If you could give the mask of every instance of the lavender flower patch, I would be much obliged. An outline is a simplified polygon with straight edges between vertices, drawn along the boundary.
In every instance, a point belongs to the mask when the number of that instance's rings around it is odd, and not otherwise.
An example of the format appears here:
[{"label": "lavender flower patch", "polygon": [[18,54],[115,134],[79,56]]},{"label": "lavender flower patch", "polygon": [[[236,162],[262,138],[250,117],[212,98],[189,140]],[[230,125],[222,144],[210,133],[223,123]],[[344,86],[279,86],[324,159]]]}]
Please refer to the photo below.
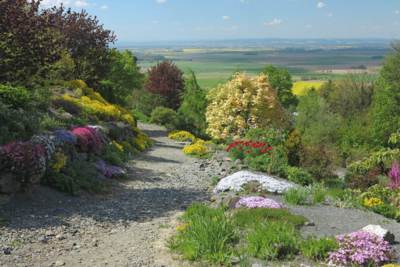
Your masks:
[{"label": "lavender flower patch", "polygon": [[122,176],[126,174],[126,172],[123,168],[116,166],[110,165],[103,161],[104,160],[99,160],[95,165],[97,170],[102,173],[105,177],[109,178],[118,177]]},{"label": "lavender flower patch", "polygon": [[251,196],[249,197],[241,197],[239,201],[236,203],[235,208],[239,208],[243,207],[248,208],[263,208],[278,209],[283,208],[283,205],[274,200],[262,197],[256,196]]},{"label": "lavender flower patch", "polygon": [[53,132],[53,134],[54,138],[57,145],[61,146],[65,144],[71,145],[75,145],[77,142],[77,138],[76,136],[72,134],[72,132],[65,130],[57,130]]},{"label": "lavender flower patch", "polygon": [[350,265],[373,266],[382,264],[390,260],[392,255],[392,250],[388,242],[376,235],[363,231],[359,231],[344,235],[340,235],[336,237],[339,243],[339,248],[336,252],[331,252],[329,256],[329,263],[335,266],[348,266]]}]

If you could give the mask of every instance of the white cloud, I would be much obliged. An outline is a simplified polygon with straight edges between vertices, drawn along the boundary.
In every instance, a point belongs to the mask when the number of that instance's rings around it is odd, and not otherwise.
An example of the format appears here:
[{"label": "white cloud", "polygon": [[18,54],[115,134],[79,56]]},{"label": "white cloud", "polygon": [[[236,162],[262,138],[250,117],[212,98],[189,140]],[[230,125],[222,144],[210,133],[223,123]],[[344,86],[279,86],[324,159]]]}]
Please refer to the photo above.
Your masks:
[{"label": "white cloud", "polygon": [[41,3],[42,7],[47,8],[55,6],[60,6],[61,4],[67,7],[74,7],[81,8],[86,7],[90,5],[88,1],[84,0],[74,0],[76,1],[70,0],[43,0]]},{"label": "white cloud", "polygon": [[394,14],[395,13],[397,15],[399,15],[400,14],[400,10],[395,10]]},{"label": "white cloud", "polygon": [[230,16],[225,15],[221,17],[223,18],[221,19],[225,20],[229,20],[230,18]]},{"label": "white cloud", "polygon": [[281,19],[275,18],[274,19],[268,22],[265,22],[264,25],[267,26],[274,26],[282,24],[283,21]]},{"label": "white cloud", "polygon": [[320,9],[325,7],[327,5],[323,2],[321,1],[317,3],[317,8],[319,8]]},{"label": "white cloud", "polygon": [[74,2],[74,5],[77,7],[81,7],[79,8],[85,7],[89,5],[88,2],[87,2],[84,0],[78,0]]},{"label": "white cloud", "polygon": [[101,8],[99,9],[106,10],[109,8],[107,5],[103,5],[99,7]]},{"label": "white cloud", "polygon": [[156,0],[156,3],[161,4],[163,4],[167,2],[167,0]]}]

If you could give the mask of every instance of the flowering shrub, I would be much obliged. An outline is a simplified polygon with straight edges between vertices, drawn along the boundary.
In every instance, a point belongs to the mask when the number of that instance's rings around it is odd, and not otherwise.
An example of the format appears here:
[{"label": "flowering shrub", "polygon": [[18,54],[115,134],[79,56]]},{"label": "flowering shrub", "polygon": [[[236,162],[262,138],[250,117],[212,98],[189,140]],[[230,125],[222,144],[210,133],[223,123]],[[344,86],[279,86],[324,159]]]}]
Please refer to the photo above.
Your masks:
[{"label": "flowering shrub", "polygon": [[2,147],[0,156],[2,168],[6,167],[5,168],[13,173],[17,174],[17,178],[19,179],[22,184],[36,183],[41,177],[44,173],[46,169],[46,151],[42,144],[36,144],[29,142],[15,142],[7,144]]},{"label": "flowering shrub", "polygon": [[396,160],[392,165],[391,171],[389,173],[390,182],[390,186],[392,189],[396,189],[400,188],[400,167],[398,162]]},{"label": "flowering shrub", "polygon": [[77,145],[81,151],[86,152],[95,152],[97,153],[101,151],[103,146],[102,139],[98,132],[94,128],[88,127],[77,127],[72,130],[72,133],[76,136],[78,141]]},{"label": "flowering shrub", "polygon": [[52,136],[44,135],[36,135],[38,136],[33,136],[30,141],[34,144],[37,144],[42,145],[45,150],[46,158],[47,161],[50,161],[52,157],[55,152],[56,148],[55,144],[51,137]]},{"label": "flowering shrub", "polygon": [[207,96],[210,102],[207,108],[206,117],[208,125],[207,132],[213,139],[224,139],[230,136],[237,138],[242,138],[249,128],[266,128],[272,126],[278,128],[285,128],[288,123],[287,115],[280,103],[276,92],[270,85],[267,76],[263,74],[254,78],[249,77],[241,73],[236,73],[230,81],[211,90]]},{"label": "flowering shrub", "polygon": [[57,130],[53,132],[53,136],[56,146],[71,145],[75,145],[77,142],[77,138],[71,131],[63,130]]},{"label": "flowering shrub", "polygon": [[184,131],[172,131],[168,136],[169,138],[177,141],[186,142],[194,142],[196,139],[196,137],[192,134],[190,132]]},{"label": "flowering shrub", "polygon": [[208,150],[207,143],[203,140],[199,139],[199,140],[194,143],[195,144],[186,145],[183,149],[184,154],[200,157],[203,157],[207,155],[208,154]]},{"label": "flowering shrub", "polygon": [[235,204],[235,208],[239,208],[243,207],[248,208],[263,208],[278,209],[283,208],[283,205],[282,205],[276,201],[271,199],[257,196],[252,196],[248,197],[241,197],[239,201]]},{"label": "flowering shrub", "polygon": [[247,155],[254,157],[269,153],[272,149],[273,148],[266,143],[257,141],[258,142],[250,141],[235,141],[228,146],[226,150],[235,159],[239,159],[243,160]]},{"label": "flowering shrub", "polygon": [[380,237],[370,233],[362,231],[358,231],[349,234],[336,236],[339,243],[339,249],[330,253],[329,260],[331,264],[335,264],[340,266],[344,265],[346,266],[351,265],[372,266],[379,265],[390,260],[392,251],[389,243]]},{"label": "flowering shrub", "polygon": [[59,172],[65,167],[67,163],[67,159],[68,159],[66,155],[65,154],[61,152],[58,152],[54,154],[53,163],[51,167],[53,171],[58,172]]},{"label": "flowering shrub", "polygon": [[364,206],[369,208],[372,207],[378,206],[384,204],[384,203],[381,199],[373,197],[371,198],[365,198],[363,202],[363,204]]}]

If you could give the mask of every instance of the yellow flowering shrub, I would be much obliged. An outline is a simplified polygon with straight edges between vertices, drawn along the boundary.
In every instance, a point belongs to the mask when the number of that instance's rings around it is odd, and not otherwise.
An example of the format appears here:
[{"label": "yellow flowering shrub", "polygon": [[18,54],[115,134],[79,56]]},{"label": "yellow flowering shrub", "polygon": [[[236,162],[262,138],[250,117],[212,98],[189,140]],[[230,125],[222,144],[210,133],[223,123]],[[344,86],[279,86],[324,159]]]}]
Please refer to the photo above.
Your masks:
[{"label": "yellow flowering shrub", "polygon": [[134,144],[135,142],[135,147],[140,151],[144,151],[146,149],[151,146],[151,139],[146,135],[142,133],[139,133],[135,139]]},{"label": "yellow flowering shrub", "polygon": [[51,168],[54,170],[52,171],[58,172],[66,166],[67,162],[67,157],[64,153],[60,152],[56,152],[58,153],[55,153],[53,159],[54,162],[51,166]]},{"label": "yellow flowering shrub", "polygon": [[387,265],[383,265],[383,267],[400,267],[400,264],[385,264]]},{"label": "yellow flowering shrub", "polygon": [[384,204],[384,203],[381,199],[373,197],[369,198],[365,198],[363,201],[363,205],[366,207],[370,207],[368,208],[378,206]]},{"label": "yellow flowering shrub", "polygon": [[264,128],[270,126],[278,128],[284,128],[288,126],[288,115],[278,100],[276,91],[270,86],[267,75],[262,74],[254,78],[249,77],[242,73],[236,73],[230,81],[211,90],[207,97],[210,103],[207,109],[206,116],[208,126],[207,133],[212,137],[216,139],[224,139],[230,136],[237,138],[243,137],[246,131],[250,128]]},{"label": "yellow flowering shrub", "polygon": [[190,132],[184,131],[172,131],[168,136],[169,138],[174,140],[183,142],[187,141],[190,142],[194,142],[196,139],[196,137],[192,134]]},{"label": "yellow flowering shrub", "polygon": [[207,142],[203,140],[199,139],[195,142],[195,143],[187,145],[183,148],[183,150],[184,154],[193,156],[202,157],[203,157],[208,154],[209,150],[208,149]]},{"label": "yellow flowering shrub", "polygon": [[124,147],[123,145],[118,143],[118,142],[114,140],[114,141],[111,142],[112,145],[120,152],[124,152]]}]

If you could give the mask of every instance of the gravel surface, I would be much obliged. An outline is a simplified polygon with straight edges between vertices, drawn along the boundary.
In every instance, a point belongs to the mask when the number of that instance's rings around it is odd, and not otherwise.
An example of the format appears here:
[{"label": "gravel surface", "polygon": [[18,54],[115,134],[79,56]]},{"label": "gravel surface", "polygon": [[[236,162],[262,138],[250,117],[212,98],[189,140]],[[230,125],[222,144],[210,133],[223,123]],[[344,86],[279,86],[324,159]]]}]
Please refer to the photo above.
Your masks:
[{"label": "gravel surface", "polygon": [[0,266],[163,266],[155,262],[162,262],[161,246],[159,240],[164,238],[164,229],[173,227],[173,217],[194,201],[203,201],[209,198],[208,189],[213,174],[219,175],[220,167],[205,169],[203,161],[187,157],[181,151],[182,146],[167,138],[165,130],[157,126],[143,124],[139,126],[156,141],[154,146],[131,162],[129,168],[129,180],[122,182],[116,182],[110,195],[102,196],[85,195],[78,197],[71,197],[44,187],[37,187],[29,194],[15,196],[11,201],[0,207],[1,216],[9,219],[9,225],[0,228]]}]

